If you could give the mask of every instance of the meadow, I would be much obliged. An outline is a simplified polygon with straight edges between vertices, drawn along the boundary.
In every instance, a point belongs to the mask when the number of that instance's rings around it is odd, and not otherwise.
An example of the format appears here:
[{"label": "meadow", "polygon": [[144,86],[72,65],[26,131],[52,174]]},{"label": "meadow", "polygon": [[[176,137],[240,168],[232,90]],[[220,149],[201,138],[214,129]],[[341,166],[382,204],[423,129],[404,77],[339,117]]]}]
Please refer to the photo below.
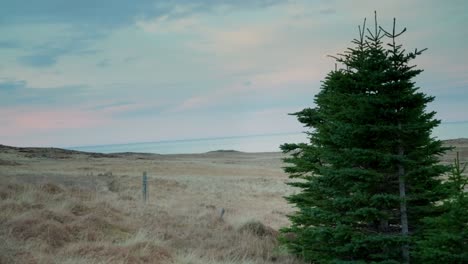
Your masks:
[{"label": "meadow", "polygon": [[[197,264],[302,263],[277,242],[278,230],[289,223],[287,217],[294,209],[284,201],[284,196],[297,191],[285,184],[289,177],[282,171],[284,153],[245,153],[233,151],[219,151],[200,154],[188,154],[166,155],[129,153],[109,154],[89,153],[49,148],[19,148],[0,146],[0,263],[126,263]],[[458,147],[441,158],[441,162],[450,163],[458,150],[463,161],[468,160],[468,140],[451,140],[444,143]],[[142,172],[148,172],[149,199],[145,204],[142,198]]]}]

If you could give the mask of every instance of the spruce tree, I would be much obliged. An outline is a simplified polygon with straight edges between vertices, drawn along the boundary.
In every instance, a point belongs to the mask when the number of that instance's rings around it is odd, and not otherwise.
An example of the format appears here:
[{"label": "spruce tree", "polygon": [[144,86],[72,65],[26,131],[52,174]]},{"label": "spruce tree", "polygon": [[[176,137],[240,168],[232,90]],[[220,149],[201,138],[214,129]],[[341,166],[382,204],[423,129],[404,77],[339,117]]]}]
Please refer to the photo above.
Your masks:
[{"label": "spruce tree", "polygon": [[[288,201],[297,207],[297,211],[289,216],[292,226],[283,229],[282,233],[294,233],[294,239],[283,239],[291,251],[314,263],[400,263],[409,262],[412,245],[411,236],[421,231],[423,218],[441,214],[442,209],[433,205],[444,197],[445,193],[438,176],[447,170],[446,166],[439,165],[438,156],[446,150],[439,141],[431,137],[431,132],[441,121],[434,119],[435,112],[426,112],[426,107],[434,98],[419,92],[412,79],[423,71],[410,64],[422,51],[407,52],[395,41],[405,31],[395,34],[395,24],[391,34],[379,27],[376,18],[373,30],[368,29],[365,24],[359,28],[359,38],[352,41],[353,47],[335,58],[345,69],[331,71],[322,83],[321,90],[315,97],[316,108],[308,108],[293,114],[308,128],[309,144],[283,144],[282,151],[291,155],[284,160],[291,165],[285,168],[291,179],[300,179],[287,184],[300,188],[302,192],[286,197]],[[384,45],[383,40],[389,41],[388,45]]]},{"label": "spruce tree", "polygon": [[445,263],[468,263],[468,196],[465,189],[468,183],[468,176],[464,174],[467,164],[462,165],[460,162],[458,153],[452,165],[448,179],[445,183],[450,193],[449,198],[443,202],[440,206],[446,209],[445,213],[437,217],[429,217],[423,220],[426,226],[421,236],[417,240],[417,250],[416,259],[421,263],[439,263],[442,261]]}]

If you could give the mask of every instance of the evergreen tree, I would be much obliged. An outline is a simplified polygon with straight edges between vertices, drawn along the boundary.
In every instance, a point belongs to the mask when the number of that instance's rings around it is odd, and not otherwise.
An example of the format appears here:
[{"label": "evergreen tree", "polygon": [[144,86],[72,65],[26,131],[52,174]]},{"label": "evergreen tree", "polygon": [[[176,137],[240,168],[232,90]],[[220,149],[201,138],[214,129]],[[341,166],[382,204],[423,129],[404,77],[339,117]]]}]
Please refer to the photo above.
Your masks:
[{"label": "evergreen tree", "polygon": [[441,260],[445,263],[468,263],[468,196],[465,191],[465,187],[468,183],[468,177],[463,174],[466,168],[467,164],[461,165],[458,154],[453,164],[446,184],[450,193],[450,197],[441,206],[448,210],[443,215],[436,217],[429,217],[424,220],[426,227],[421,237],[417,241],[417,258],[420,263],[440,263]]},{"label": "evergreen tree", "polygon": [[[446,171],[447,167],[438,164],[438,156],[446,150],[439,141],[431,137],[431,130],[441,122],[434,119],[435,112],[426,112],[426,105],[434,99],[418,91],[412,79],[422,71],[409,64],[421,51],[406,53],[395,41],[405,30],[398,34],[388,32],[379,27],[376,18],[373,32],[367,28],[364,21],[363,28],[359,27],[359,38],[352,41],[354,46],[334,59],[344,65],[346,69],[332,71],[326,77],[319,92],[315,97],[316,108],[308,108],[293,114],[308,128],[309,144],[285,144],[281,146],[283,152],[292,154],[284,160],[291,165],[284,169],[294,179],[300,179],[288,184],[300,188],[302,192],[286,197],[288,201],[297,207],[298,211],[289,216],[292,226],[283,229],[283,233],[294,233],[294,239],[283,239],[291,251],[314,263],[394,263],[409,262],[411,247],[410,235],[420,232],[423,217],[439,215],[442,209],[433,205],[445,197],[438,176]],[[391,40],[387,49],[382,42],[384,38]]]}]

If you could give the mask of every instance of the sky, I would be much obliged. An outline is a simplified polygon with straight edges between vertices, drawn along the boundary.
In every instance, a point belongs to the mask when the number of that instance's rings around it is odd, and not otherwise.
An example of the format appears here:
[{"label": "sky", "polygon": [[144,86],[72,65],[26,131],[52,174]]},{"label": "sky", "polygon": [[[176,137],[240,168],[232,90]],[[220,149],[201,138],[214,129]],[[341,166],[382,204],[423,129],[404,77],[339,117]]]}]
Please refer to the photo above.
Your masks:
[{"label": "sky", "polygon": [[182,139],[298,132],[305,130],[291,113],[313,105],[313,100],[326,74],[333,69],[335,62],[329,57],[345,50],[358,35],[358,27],[366,16],[371,21],[376,9],[380,25],[391,29],[393,18],[397,17],[397,28],[408,28],[400,40],[407,50],[429,48],[413,62],[425,71],[415,80],[422,92],[437,97],[427,108],[445,123],[468,123],[468,53],[465,48],[468,41],[468,1],[461,0],[441,1],[423,0],[403,1],[275,0],[176,0],[172,1],[150,0],[129,1],[123,0],[70,0],[12,1],[0,0],[0,144],[20,146],[53,146],[57,147],[110,144]]}]

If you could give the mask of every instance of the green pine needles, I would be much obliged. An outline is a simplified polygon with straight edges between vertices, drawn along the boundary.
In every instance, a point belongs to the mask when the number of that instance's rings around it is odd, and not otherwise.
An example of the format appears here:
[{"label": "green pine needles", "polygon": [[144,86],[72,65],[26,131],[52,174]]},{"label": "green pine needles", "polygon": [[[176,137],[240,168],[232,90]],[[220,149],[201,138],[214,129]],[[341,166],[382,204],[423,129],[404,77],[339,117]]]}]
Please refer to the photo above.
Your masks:
[{"label": "green pine needles", "polygon": [[379,27],[376,16],[373,28],[359,27],[359,38],[352,41],[353,47],[333,58],[345,67],[329,72],[322,84],[321,90],[315,97],[316,108],[308,108],[294,114],[303,125],[310,129],[307,133],[311,142],[307,144],[283,144],[282,151],[291,155],[284,160],[290,165],[284,169],[294,181],[287,184],[300,188],[300,192],[285,198],[297,208],[296,212],[289,216],[292,226],[282,229],[284,236],[283,241],[292,252],[313,263],[403,263],[416,262],[417,238],[422,236],[428,218],[441,216],[448,209],[436,205],[449,196],[439,177],[450,169],[440,164],[438,159],[448,148],[442,146],[441,141],[431,137],[431,131],[441,122],[434,118],[435,112],[428,112],[425,107],[435,98],[420,92],[412,79],[423,71],[410,63],[425,50],[406,52],[398,42],[398,37],[406,31],[395,33],[395,21],[391,32]]},{"label": "green pine needles", "polygon": [[417,241],[416,256],[420,263],[468,263],[468,196],[465,190],[468,183],[468,176],[464,173],[468,164],[460,164],[458,152],[452,167],[448,179],[445,183],[451,196],[440,205],[446,210],[445,213],[437,217],[429,217],[424,219],[426,226],[422,236]]}]

